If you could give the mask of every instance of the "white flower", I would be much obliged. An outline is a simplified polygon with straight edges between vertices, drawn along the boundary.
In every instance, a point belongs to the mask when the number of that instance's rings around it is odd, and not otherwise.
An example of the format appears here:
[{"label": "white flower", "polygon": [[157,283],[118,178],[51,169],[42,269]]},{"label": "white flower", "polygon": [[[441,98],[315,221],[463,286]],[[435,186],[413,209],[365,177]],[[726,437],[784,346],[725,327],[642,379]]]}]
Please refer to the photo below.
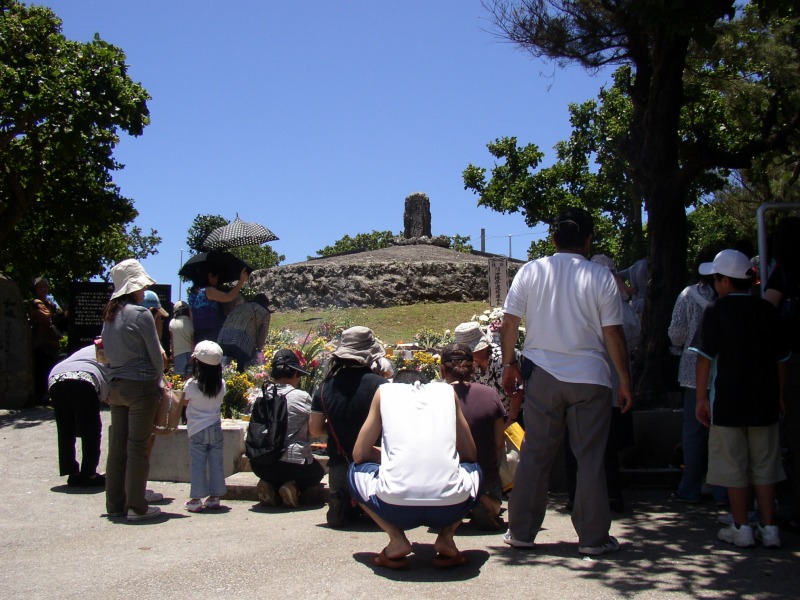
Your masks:
[{"label": "white flower", "polygon": [[489,321],[489,317],[488,316],[484,314],[479,317],[479,321],[482,322],[487,322]]}]

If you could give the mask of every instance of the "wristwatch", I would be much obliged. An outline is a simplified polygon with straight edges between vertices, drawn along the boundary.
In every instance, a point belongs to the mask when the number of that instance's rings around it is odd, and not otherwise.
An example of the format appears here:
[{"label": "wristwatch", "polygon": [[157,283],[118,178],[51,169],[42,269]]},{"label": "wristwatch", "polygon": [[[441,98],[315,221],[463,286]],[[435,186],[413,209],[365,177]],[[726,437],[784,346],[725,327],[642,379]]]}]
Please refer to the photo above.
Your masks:
[{"label": "wristwatch", "polygon": [[501,363],[501,366],[505,368],[508,367],[513,366],[511,365],[517,364],[517,362],[516,358],[509,363]]}]

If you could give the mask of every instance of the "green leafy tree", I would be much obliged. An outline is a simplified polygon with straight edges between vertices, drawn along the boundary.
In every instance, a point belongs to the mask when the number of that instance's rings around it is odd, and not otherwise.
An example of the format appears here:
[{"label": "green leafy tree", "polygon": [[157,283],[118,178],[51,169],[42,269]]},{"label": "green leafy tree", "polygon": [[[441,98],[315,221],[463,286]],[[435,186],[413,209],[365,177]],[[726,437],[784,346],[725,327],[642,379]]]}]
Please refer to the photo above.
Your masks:
[{"label": "green leafy tree", "polygon": [[[191,254],[203,252],[203,242],[213,230],[231,223],[226,218],[220,215],[196,215],[188,231],[186,242]],[[252,244],[234,248],[226,250],[239,257],[257,270],[270,268],[276,266],[285,259],[285,255],[280,255],[270,247],[256,244]]]},{"label": "green leafy tree", "polygon": [[471,238],[470,236],[462,236],[458,234],[450,237],[450,245],[451,249],[461,252],[470,253],[474,250],[473,246],[469,243]]},{"label": "green leafy tree", "polygon": [[[374,230],[370,233],[357,234],[353,237],[347,234],[333,244],[316,251],[317,257],[325,257],[347,252],[358,251],[375,250],[390,246],[394,238],[401,234],[395,234],[388,230],[384,231]],[[309,259],[314,258],[309,256]]]},{"label": "green leafy tree", "polygon": [[37,274],[46,274],[57,288],[70,280],[103,274],[109,264],[129,256],[136,250],[151,254],[160,240],[152,230],[148,237],[129,227],[138,214],[130,200],[122,196],[110,177],[112,172],[123,167],[112,156],[121,131],[138,137],[149,122],[148,95],[142,86],[129,79],[123,51],[96,36],[89,44],[69,41],[61,33],[61,20],[48,8],[26,5],[13,0],[0,1],[0,264],[3,271],[22,282]]},{"label": "green leafy tree", "polygon": [[611,65],[630,66],[630,77],[623,91],[632,103],[626,135],[619,142],[617,152],[629,165],[631,182],[643,199],[648,219],[648,256],[651,268],[644,328],[643,372],[639,382],[639,391],[657,393],[666,386],[667,329],[674,299],[684,284],[688,230],[686,210],[704,178],[732,169],[748,168],[756,156],[785,147],[799,125],[798,78],[797,2],[757,2],[737,16],[735,0],[677,0],[599,2],[595,0],[500,0],[486,4],[501,35],[535,56],[551,58],[561,65],[575,63],[592,70]]}]

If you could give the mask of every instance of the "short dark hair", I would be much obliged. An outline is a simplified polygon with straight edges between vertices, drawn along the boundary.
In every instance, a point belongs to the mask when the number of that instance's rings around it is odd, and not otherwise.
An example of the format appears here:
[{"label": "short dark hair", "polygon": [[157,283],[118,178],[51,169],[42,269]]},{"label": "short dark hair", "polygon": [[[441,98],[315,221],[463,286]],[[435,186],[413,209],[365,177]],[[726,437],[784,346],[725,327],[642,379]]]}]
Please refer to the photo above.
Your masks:
[{"label": "short dark hair", "polygon": [[393,379],[394,383],[411,384],[418,383],[425,384],[429,383],[429,378],[423,372],[410,369],[402,369],[398,371]]},{"label": "short dark hair", "polygon": [[584,245],[589,237],[594,233],[593,220],[589,212],[582,208],[574,207],[563,211],[558,217],[553,227],[553,236],[557,248],[565,248],[567,249],[578,248]]}]

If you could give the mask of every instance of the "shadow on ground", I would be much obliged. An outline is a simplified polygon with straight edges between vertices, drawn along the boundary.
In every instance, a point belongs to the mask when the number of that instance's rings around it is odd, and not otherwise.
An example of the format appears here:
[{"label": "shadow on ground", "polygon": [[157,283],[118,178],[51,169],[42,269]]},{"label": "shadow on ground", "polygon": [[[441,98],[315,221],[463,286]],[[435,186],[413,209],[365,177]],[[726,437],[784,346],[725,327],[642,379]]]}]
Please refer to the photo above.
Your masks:
[{"label": "shadow on ground", "polygon": [[717,540],[716,509],[709,506],[676,505],[667,499],[657,501],[637,499],[633,491],[629,496],[631,510],[614,520],[612,531],[623,543],[622,551],[595,558],[578,557],[576,543],[537,544],[534,549],[524,550],[509,548],[501,543],[496,546],[497,558],[511,567],[530,565],[547,565],[569,569],[573,575],[608,587],[624,598],[643,593],[681,593],[693,597],[739,597],[747,595],[764,599],[795,597],[800,580],[798,557],[800,553],[800,537],[782,531],[783,549],[754,548],[740,549]]},{"label": "shadow on ground", "polygon": [[52,408],[48,407],[34,407],[30,408],[0,411],[0,429],[8,428],[21,429],[35,427],[47,422],[54,420],[54,414]]}]

